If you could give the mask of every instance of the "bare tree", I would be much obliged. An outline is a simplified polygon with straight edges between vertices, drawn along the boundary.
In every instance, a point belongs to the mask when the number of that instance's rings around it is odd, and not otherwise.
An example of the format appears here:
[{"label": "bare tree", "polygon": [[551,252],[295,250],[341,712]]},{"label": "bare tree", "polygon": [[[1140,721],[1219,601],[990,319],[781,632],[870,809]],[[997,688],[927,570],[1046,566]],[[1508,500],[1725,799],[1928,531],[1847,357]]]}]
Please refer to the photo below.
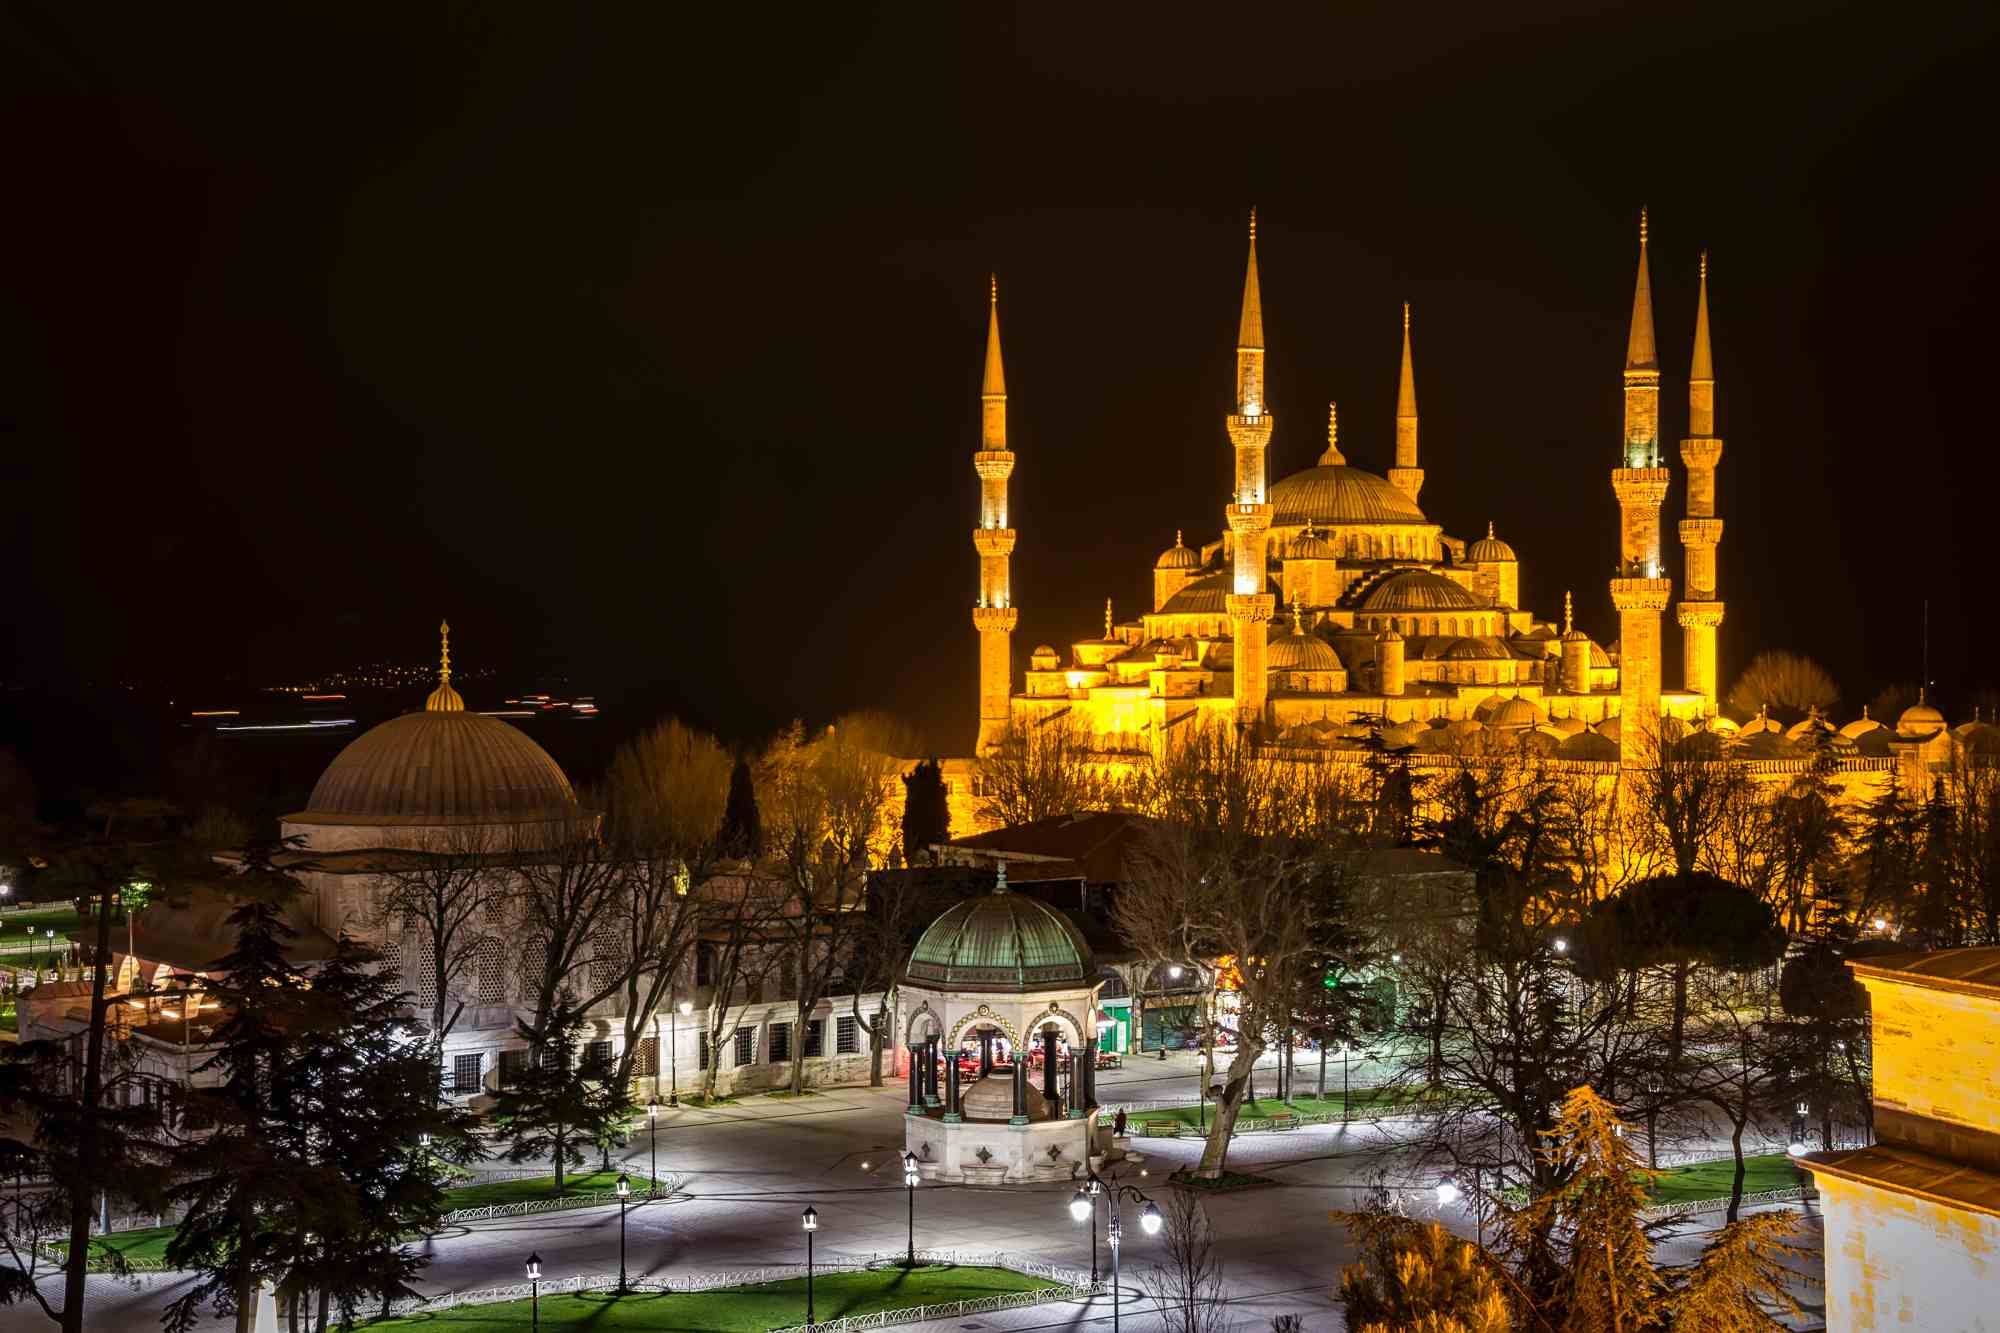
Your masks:
[{"label": "bare tree", "polygon": [[1761,972],[1735,976],[1716,969],[1701,969],[1697,982],[1698,1028],[1676,1080],[1682,1095],[1721,1114],[1730,1127],[1734,1167],[1727,1221],[1737,1221],[1746,1171],[1743,1140],[1747,1131],[1762,1121],[1775,1120],[1783,1100],[1783,1045],[1766,1020],[1773,998]]},{"label": "bare tree", "polygon": [[523,1025],[534,1045],[543,1041],[548,1021],[565,998],[581,1013],[617,993],[625,984],[631,960],[622,951],[631,904],[627,878],[633,873],[632,860],[602,839],[595,816],[580,816],[558,828],[553,838],[538,835],[513,858],[519,886],[513,896],[524,955],[524,979],[533,989],[532,1018]]},{"label": "bare tree", "polygon": [[1680,738],[1671,737],[1663,727],[1648,730],[1639,767],[1628,771],[1621,780],[1630,783],[1631,836],[1635,850],[1650,861],[1655,874],[1668,869],[1683,879],[1698,868],[1721,874],[1718,854],[1724,847],[1722,832],[1737,818],[1753,784],[1741,764],[1723,756],[1718,737],[1706,733]]},{"label": "bare tree", "polygon": [[1212,728],[1187,736],[1156,769],[1149,798],[1153,825],[1135,851],[1132,877],[1113,904],[1114,921],[1132,946],[1154,963],[1202,963],[1225,979],[1237,998],[1237,1040],[1197,1172],[1210,1179],[1220,1175],[1255,1063],[1271,1043],[1298,1021],[1294,1009],[1305,979],[1356,947],[1345,929],[1345,883],[1339,815],[1345,810],[1344,794],[1322,765],[1309,760],[1263,760],[1232,730]]},{"label": "bare tree", "polygon": [[433,1047],[439,1051],[476,987],[480,965],[497,966],[498,926],[496,911],[507,895],[509,879],[504,847],[486,826],[462,826],[425,831],[412,851],[389,853],[375,899],[375,925],[390,939],[409,931],[416,937],[419,994],[431,997],[426,1019]]},{"label": "bare tree", "polygon": [[[884,843],[887,785],[895,772],[892,759],[858,745],[836,728],[807,746],[796,746],[789,737],[779,743],[786,748],[768,764],[766,822],[771,871],[781,886],[786,905],[771,927],[783,939],[794,990],[798,1032],[804,1033],[812,1012],[853,969],[868,926],[867,874]],[[795,1043],[790,1084],[794,1094],[804,1090],[805,1042]]]},{"label": "bare tree", "polygon": [[672,1003],[703,921],[702,900],[722,861],[721,832],[732,761],[713,738],[669,718],[628,743],[613,757],[606,783],[608,834],[627,865],[609,912],[609,928],[622,932],[621,947],[613,952],[627,961],[621,976],[624,1040],[615,1075],[616,1086],[627,1086],[649,1022],[656,1023],[660,1006]]},{"label": "bare tree", "polygon": [[1051,816],[1104,808],[1116,803],[1116,785],[1105,774],[1101,758],[1092,751],[1088,729],[1067,717],[1011,725],[994,749],[977,760],[976,773],[981,815],[1004,826],[1024,824]]},{"label": "bare tree", "polygon": [[1838,702],[1838,687],[1824,667],[1800,654],[1776,650],[1759,653],[1746,666],[1726,695],[1730,709],[1746,717],[1766,710],[1786,723],[1798,721],[1814,708],[1825,713]]},{"label": "bare tree", "polygon": [[1152,1265],[1142,1278],[1142,1286],[1152,1298],[1163,1325],[1171,1333],[1223,1333],[1229,1326],[1223,1261],[1217,1251],[1213,1228],[1201,1199],[1189,1189],[1171,1190],[1161,1206],[1163,1223],[1159,1248],[1165,1259]]},{"label": "bare tree", "polygon": [[[702,1032],[707,1056],[702,1079],[702,1098],[713,1100],[725,1042],[747,1005],[762,1001],[765,985],[786,958],[783,936],[772,926],[785,907],[784,896],[775,882],[751,873],[716,878],[700,903],[700,935],[696,945],[695,983],[706,992]],[[803,1049],[802,1031],[797,1044]]]}]

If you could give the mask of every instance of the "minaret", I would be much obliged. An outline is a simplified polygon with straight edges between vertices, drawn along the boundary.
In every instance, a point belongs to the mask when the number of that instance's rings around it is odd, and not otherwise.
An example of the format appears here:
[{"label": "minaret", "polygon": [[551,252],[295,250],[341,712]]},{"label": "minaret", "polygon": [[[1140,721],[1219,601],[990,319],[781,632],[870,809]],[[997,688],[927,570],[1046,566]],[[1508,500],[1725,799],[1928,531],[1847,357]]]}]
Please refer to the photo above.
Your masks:
[{"label": "minaret", "polygon": [[1234,451],[1234,490],[1224,516],[1233,537],[1233,588],[1226,601],[1233,637],[1233,695],[1238,724],[1253,725],[1261,721],[1267,696],[1267,637],[1265,626],[1275,612],[1276,597],[1268,591],[1266,551],[1272,508],[1267,499],[1265,456],[1274,425],[1264,394],[1265,351],[1256,251],[1256,216],[1252,209],[1249,226],[1249,254],[1236,354],[1236,409],[1227,417],[1227,429]]},{"label": "minaret", "polygon": [[1714,434],[1714,375],[1711,357],[1707,292],[1707,254],[1700,258],[1700,283],[1689,387],[1689,434],[1681,443],[1681,458],[1687,470],[1687,516],[1679,526],[1685,553],[1685,596],[1677,608],[1678,623],[1683,627],[1685,689],[1703,696],[1705,708],[1712,714],[1719,702],[1718,628],[1724,617],[1725,604],[1717,598],[1717,548],[1724,528],[1715,507],[1715,469],[1723,450],[1723,440]]},{"label": "minaret", "polygon": [[1018,621],[1018,610],[1012,605],[1009,564],[1017,533],[1009,526],[1008,483],[1016,459],[1007,444],[1006,395],[997,310],[997,277],[989,281],[989,322],[982,388],[982,439],[973,461],[981,483],[981,510],[973,538],[980,560],[980,589],[972,616],[980,641],[978,752],[985,753],[998,744],[1009,724],[1011,687],[1011,634]]},{"label": "minaret", "polygon": [[449,649],[449,621],[441,621],[439,628],[441,637],[441,657],[438,686],[427,698],[425,711],[454,712],[466,711],[462,698],[450,683],[451,675]]},{"label": "minaret", "polygon": [[1413,504],[1417,502],[1425,474],[1418,464],[1418,416],[1415,391],[1410,329],[1410,305],[1406,302],[1403,306],[1403,333],[1401,366],[1396,415],[1396,447],[1395,466],[1388,471],[1387,480],[1407,495]]},{"label": "minaret", "polygon": [[1670,471],[1660,466],[1658,431],[1659,373],[1651,305],[1647,249],[1647,217],[1642,208],[1640,223],[1640,250],[1626,365],[1623,374],[1625,405],[1621,465],[1612,470],[1611,482],[1622,512],[1619,574],[1610,581],[1611,598],[1620,615],[1621,765],[1630,768],[1644,766],[1659,724],[1661,680],[1661,614],[1671,594],[1671,581],[1660,574],[1660,509],[1670,482]]}]

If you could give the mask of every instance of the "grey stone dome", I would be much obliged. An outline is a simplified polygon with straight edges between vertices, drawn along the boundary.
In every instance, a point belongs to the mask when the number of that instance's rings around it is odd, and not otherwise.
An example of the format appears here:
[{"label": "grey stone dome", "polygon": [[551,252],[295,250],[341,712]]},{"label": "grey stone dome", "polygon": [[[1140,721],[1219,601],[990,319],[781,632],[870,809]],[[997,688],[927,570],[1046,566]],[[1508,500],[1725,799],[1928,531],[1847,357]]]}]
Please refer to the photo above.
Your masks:
[{"label": "grey stone dome", "polygon": [[345,747],[323,772],[303,813],[287,817],[289,822],[341,825],[393,825],[417,827],[545,822],[578,817],[580,812],[572,785],[551,756],[525,733],[503,721],[471,712],[428,709],[399,716],[372,728]]}]

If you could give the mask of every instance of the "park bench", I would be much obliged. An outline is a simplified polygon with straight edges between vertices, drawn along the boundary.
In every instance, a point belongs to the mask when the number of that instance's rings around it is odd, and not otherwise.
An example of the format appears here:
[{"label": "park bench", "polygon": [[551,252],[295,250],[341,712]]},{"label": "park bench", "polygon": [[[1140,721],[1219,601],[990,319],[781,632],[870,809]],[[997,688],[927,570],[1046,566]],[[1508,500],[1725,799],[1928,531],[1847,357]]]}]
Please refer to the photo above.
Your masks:
[{"label": "park bench", "polygon": [[1296,1113],[1284,1113],[1269,1118],[1268,1127],[1274,1130],[1290,1130],[1297,1129],[1302,1123],[1301,1117]]},{"label": "park bench", "polygon": [[1139,1132],[1142,1137],[1179,1137],[1187,1127],[1179,1120],[1147,1120],[1139,1122]]}]

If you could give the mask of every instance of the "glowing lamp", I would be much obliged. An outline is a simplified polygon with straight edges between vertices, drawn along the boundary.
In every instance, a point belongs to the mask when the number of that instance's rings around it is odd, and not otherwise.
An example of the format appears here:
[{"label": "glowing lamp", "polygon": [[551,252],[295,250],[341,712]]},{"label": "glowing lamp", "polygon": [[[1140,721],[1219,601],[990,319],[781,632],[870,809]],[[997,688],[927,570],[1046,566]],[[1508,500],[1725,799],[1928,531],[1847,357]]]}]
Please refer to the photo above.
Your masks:
[{"label": "glowing lamp", "polygon": [[1162,1214],[1155,1203],[1148,1201],[1141,1215],[1141,1225],[1144,1232],[1149,1235],[1157,1234],[1161,1229],[1163,1222]]},{"label": "glowing lamp", "polygon": [[816,1231],[818,1225],[816,1209],[809,1205],[802,1212],[802,1230],[809,1232]]},{"label": "glowing lamp", "polygon": [[1079,1222],[1085,1221],[1089,1217],[1092,1210],[1092,1203],[1083,1189],[1079,1187],[1069,1204],[1069,1210],[1073,1219]]},{"label": "glowing lamp", "polygon": [[1461,1192],[1454,1181],[1447,1179],[1437,1185],[1435,1191],[1438,1204],[1441,1208],[1449,1206],[1458,1200]]},{"label": "glowing lamp", "polygon": [[691,1014],[693,1006],[691,1001],[683,1000],[678,1005],[678,1011],[681,1016],[687,1016]]},{"label": "glowing lamp", "polygon": [[617,1178],[615,1184],[616,1195],[622,1200],[630,1196],[630,1184],[628,1175],[621,1173]]},{"label": "glowing lamp", "polygon": [[531,1281],[537,1281],[541,1275],[541,1261],[538,1253],[531,1253],[526,1262],[526,1276]]},{"label": "glowing lamp", "polygon": [[1562,954],[1566,953],[1569,946],[1565,937],[1556,937],[1553,942],[1553,948],[1558,954]]}]

